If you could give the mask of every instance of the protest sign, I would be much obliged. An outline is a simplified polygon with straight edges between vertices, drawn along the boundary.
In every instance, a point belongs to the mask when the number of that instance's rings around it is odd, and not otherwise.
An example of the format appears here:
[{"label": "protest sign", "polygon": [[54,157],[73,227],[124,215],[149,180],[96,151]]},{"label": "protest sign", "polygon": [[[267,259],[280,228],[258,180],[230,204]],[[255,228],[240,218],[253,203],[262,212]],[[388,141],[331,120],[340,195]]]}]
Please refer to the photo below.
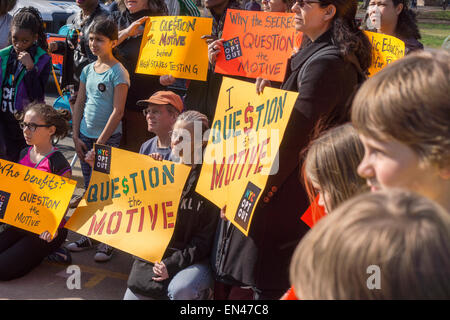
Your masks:
[{"label": "protest sign", "polygon": [[301,33],[296,32],[294,24],[294,13],[265,12],[247,11],[228,9],[226,12],[226,16],[222,38],[224,39],[223,46],[223,50],[217,57],[215,68],[215,72],[231,75],[235,75],[253,78],[261,77],[265,79],[282,82],[286,71],[287,61],[293,53],[294,49],[299,47],[301,43]]},{"label": "protest sign", "polygon": [[188,166],[166,161],[157,161],[148,156],[102,145],[95,145],[95,161],[89,186],[77,209],[66,224],[66,228],[152,262],[160,261],[172,236],[176,221],[179,202],[184,185],[190,170]]},{"label": "protest sign", "polygon": [[207,77],[208,63],[208,48],[205,40],[201,36],[211,34],[212,26],[212,19],[208,18],[173,16],[165,16],[163,17],[152,17],[146,23],[143,35],[137,64],[135,72],[139,73],[155,75],[170,75],[181,78],[205,81]]},{"label": "protest sign", "polygon": [[38,234],[47,231],[54,236],[56,231],[64,216],[72,195],[76,186],[76,181],[46,172],[15,163],[0,159],[0,221],[19,228]]},{"label": "protest sign", "polygon": [[297,97],[298,93],[272,88],[265,88],[263,94],[257,96],[254,84],[247,82],[224,77],[221,86],[215,115],[204,156],[204,160],[196,191],[221,208],[226,205],[226,216],[237,228],[247,235],[249,230],[254,210],[266,185],[269,174],[276,174],[278,170],[278,150]]},{"label": "protest sign", "polygon": [[[66,37],[61,35],[53,34],[47,34],[47,43],[50,44],[51,42],[60,41],[66,41]],[[63,57],[63,55],[51,53],[52,63],[54,65],[60,65],[62,69],[64,55]]]},{"label": "protest sign", "polygon": [[373,55],[372,60],[372,64],[369,68],[369,77],[373,75],[379,71],[387,65],[400,58],[404,57],[405,53],[405,43],[399,39],[395,37],[383,34],[368,31],[364,31],[372,45],[372,49]]}]

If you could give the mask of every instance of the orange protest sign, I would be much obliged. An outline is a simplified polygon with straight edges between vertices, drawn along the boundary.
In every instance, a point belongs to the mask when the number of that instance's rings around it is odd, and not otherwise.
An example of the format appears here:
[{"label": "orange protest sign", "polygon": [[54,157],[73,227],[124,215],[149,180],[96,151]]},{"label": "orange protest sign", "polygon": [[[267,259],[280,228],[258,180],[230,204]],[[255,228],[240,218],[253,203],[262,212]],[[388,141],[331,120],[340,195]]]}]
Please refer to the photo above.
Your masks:
[{"label": "orange protest sign", "polygon": [[8,161],[0,159],[0,221],[37,234],[47,231],[54,235],[65,213],[77,182],[63,177]]},{"label": "orange protest sign", "polygon": [[[60,35],[52,34],[47,34],[47,43],[50,44],[51,42],[60,41],[66,41],[66,37]],[[52,59],[52,64],[56,65],[60,64],[61,66],[63,63],[64,56],[63,55],[55,54],[52,53],[51,55]]]},{"label": "orange protest sign", "polygon": [[215,72],[230,75],[235,75],[253,78],[261,77],[265,79],[282,82],[284,78],[287,62],[293,52],[301,44],[301,34],[297,33],[294,26],[294,13],[259,12],[228,9],[227,11],[222,38],[224,39],[223,46],[223,51],[218,55],[215,67]]},{"label": "orange protest sign", "polygon": [[66,224],[66,228],[104,243],[149,261],[154,262],[161,260],[174,231],[178,208],[184,184],[190,171],[190,167],[168,161],[157,161],[148,156],[102,145],[95,145],[95,161],[89,186],[77,209]]}]

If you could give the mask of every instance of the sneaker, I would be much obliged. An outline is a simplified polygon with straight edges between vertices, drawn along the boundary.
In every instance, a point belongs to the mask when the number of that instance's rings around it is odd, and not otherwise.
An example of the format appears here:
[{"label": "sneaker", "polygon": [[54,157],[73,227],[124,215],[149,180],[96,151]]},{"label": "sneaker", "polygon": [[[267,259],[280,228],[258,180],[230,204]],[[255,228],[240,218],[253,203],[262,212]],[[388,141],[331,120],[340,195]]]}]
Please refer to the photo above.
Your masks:
[{"label": "sneaker", "polygon": [[59,248],[49,255],[47,256],[47,260],[54,262],[62,263],[65,264],[71,264],[72,260],[72,258],[70,252],[70,251],[63,247],[61,247]]},{"label": "sneaker", "polygon": [[73,252],[77,252],[92,248],[93,246],[92,242],[91,241],[88,237],[82,236],[80,239],[67,245],[66,248]]},{"label": "sneaker", "polygon": [[97,248],[97,251],[94,257],[94,260],[97,262],[105,262],[110,260],[112,256],[113,250],[113,248],[105,244],[101,243],[100,243]]},{"label": "sneaker", "polygon": [[84,194],[80,195],[76,195],[72,197],[69,203],[69,208],[77,208],[82,199],[84,195]]}]

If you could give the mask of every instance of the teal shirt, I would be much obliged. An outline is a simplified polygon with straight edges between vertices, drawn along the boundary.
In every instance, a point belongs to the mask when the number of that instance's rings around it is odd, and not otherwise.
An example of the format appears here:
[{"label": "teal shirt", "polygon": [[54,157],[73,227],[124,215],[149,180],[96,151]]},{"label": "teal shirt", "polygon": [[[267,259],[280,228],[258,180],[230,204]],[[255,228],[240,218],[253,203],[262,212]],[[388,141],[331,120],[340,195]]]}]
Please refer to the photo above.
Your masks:
[{"label": "teal shirt", "polygon": [[[95,61],[83,68],[80,78],[80,81],[84,83],[86,87],[86,100],[83,117],[80,126],[80,132],[84,135],[90,138],[98,138],[104,129],[113,111],[114,90],[116,86],[123,83],[130,86],[129,74],[121,63],[117,63],[108,70],[102,73],[97,73],[94,69]],[[122,133],[122,123],[120,123],[113,134]]]}]

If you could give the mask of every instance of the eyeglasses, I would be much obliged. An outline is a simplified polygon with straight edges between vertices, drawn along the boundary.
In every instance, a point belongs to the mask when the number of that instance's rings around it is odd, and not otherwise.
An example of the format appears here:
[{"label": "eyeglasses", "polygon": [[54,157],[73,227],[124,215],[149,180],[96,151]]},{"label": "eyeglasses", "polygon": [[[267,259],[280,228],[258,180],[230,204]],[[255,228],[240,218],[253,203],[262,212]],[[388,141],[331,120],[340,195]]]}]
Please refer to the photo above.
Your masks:
[{"label": "eyeglasses", "polygon": [[156,109],[151,109],[147,108],[147,109],[142,110],[142,112],[144,116],[145,117],[150,114],[152,114],[157,115],[161,113],[161,110],[159,108],[155,110]]},{"label": "eyeglasses", "polygon": [[303,8],[306,5],[304,4],[317,3],[321,3],[321,1],[311,0],[296,0],[296,2],[299,6]]},{"label": "eyeglasses", "polygon": [[47,124],[41,125],[33,123],[20,122],[20,127],[22,130],[26,130],[24,129],[27,128],[32,132],[35,132],[37,128],[42,127],[51,127],[52,125]]}]

